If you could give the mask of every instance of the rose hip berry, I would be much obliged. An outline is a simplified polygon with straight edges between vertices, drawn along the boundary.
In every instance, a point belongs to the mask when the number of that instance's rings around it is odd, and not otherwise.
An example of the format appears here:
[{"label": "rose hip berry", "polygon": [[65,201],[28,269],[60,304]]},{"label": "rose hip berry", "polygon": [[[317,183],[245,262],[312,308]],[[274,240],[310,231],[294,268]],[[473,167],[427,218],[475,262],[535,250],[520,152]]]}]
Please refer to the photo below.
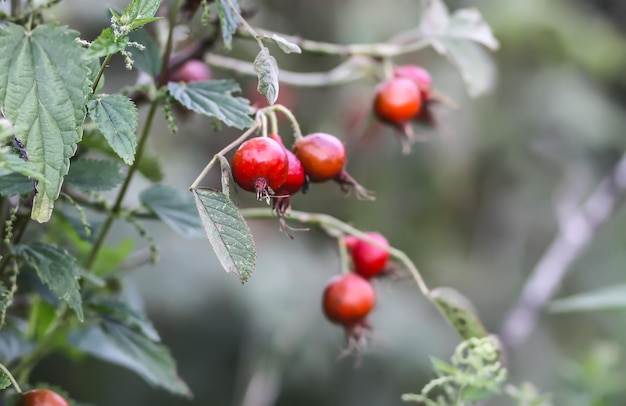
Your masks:
[{"label": "rose hip berry", "polygon": [[410,79],[399,77],[387,81],[381,84],[377,89],[374,104],[374,110],[378,118],[385,122],[393,124],[400,125],[408,121],[416,115],[420,110],[422,102],[420,91],[416,84]]},{"label": "rose hip berry", "polygon": [[[363,277],[368,279],[376,276],[385,270],[390,256],[388,252],[368,242],[359,239],[354,245],[351,252],[355,272]],[[380,234],[375,232],[370,232],[366,234],[371,238],[379,243],[383,246],[388,247],[389,244],[386,238]]]},{"label": "rose hip berry", "polygon": [[288,158],[284,147],[274,140],[267,137],[261,137],[248,140],[241,145],[233,157],[231,165],[233,176],[237,184],[245,190],[257,193],[258,200],[267,199],[271,196],[275,195],[275,191],[279,189],[287,179],[288,171]]},{"label": "rose hip berry", "polygon": [[295,155],[301,162],[311,182],[323,182],[334,178],[342,172],[346,161],[346,153],[344,145],[339,139],[332,135],[325,133],[318,132],[307,135],[295,142],[293,150]]},{"label": "rose hip berry", "polygon": [[61,396],[55,392],[47,389],[34,389],[21,394],[18,401],[17,406],[69,406],[69,402]]},{"label": "rose hip berry", "polygon": [[[288,172],[286,180],[276,192],[277,195],[292,195],[297,193],[302,187],[305,181],[305,171],[303,165],[293,152],[285,148],[288,160]],[[277,134],[273,134],[269,137],[276,141],[281,145],[283,145],[281,137]]]},{"label": "rose hip berry", "polygon": [[395,77],[403,77],[412,80],[418,87],[420,91],[422,100],[425,101],[430,99],[432,88],[432,78],[429,72],[425,69],[416,65],[404,65],[400,66],[396,66],[393,70]]},{"label": "rose hip berry", "polygon": [[197,60],[189,60],[180,67],[170,74],[169,81],[176,82],[185,82],[185,83],[201,81],[207,81],[211,79],[211,73],[209,68],[203,61]]},{"label": "rose hip berry", "polygon": [[338,275],[330,279],[327,284],[324,291],[322,305],[325,316],[332,322],[343,325],[348,329],[350,329],[364,322],[365,318],[371,311],[374,307],[376,302],[376,294],[374,289],[368,281],[359,275],[352,273]]}]

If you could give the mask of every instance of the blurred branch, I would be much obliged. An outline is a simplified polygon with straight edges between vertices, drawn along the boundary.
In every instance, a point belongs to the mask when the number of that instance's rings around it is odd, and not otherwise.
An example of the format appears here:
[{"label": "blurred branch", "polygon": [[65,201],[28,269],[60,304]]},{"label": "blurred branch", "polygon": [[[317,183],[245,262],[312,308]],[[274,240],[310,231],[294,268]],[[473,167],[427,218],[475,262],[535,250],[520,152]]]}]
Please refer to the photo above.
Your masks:
[{"label": "blurred branch", "polygon": [[507,346],[513,347],[522,343],[530,334],[536,326],[539,313],[557,292],[561,282],[570,270],[573,263],[581,254],[583,250],[591,241],[598,227],[609,219],[626,192],[626,154],[624,154],[611,173],[604,178],[593,193],[576,209],[562,215],[560,219],[560,229],[557,235],[538,262],[527,281],[517,302],[505,317],[500,330],[500,337]]}]

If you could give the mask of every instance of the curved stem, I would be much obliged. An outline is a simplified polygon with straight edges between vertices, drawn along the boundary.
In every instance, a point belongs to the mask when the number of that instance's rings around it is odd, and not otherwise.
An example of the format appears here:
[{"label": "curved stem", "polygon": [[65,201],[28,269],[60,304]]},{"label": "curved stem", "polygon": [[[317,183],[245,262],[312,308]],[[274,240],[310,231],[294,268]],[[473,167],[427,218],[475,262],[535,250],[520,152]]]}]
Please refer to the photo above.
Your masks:
[{"label": "curved stem", "polygon": [[0,369],[9,379],[11,383],[19,395],[22,393],[22,390],[14,377],[8,369],[1,362],[0,365]]},{"label": "curved stem", "polygon": [[277,117],[274,111],[272,110],[268,110],[267,112],[267,116],[269,117],[271,128],[271,133],[274,134],[279,134]]},{"label": "curved stem", "polygon": [[350,263],[349,254],[346,246],[344,237],[339,235],[336,239],[338,247],[338,251],[340,259],[340,264],[342,273],[347,273],[351,271]]},{"label": "curved stem", "polygon": [[303,138],[302,132],[298,122],[294,115],[289,109],[282,105],[278,104],[266,108],[269,110],[275,111],[279,111],[286,116],[290,121],[293,128],[296,140]]},{"label": "curved stem", "polygon": [[255,29],[254,29],[234,6],[231,0],[225,0],[231,10],[237,17],[240,21],[242,25],[250,36],[251,36],[256,40],[262,50],[265,47],[260,36]]},{"label": "curved stem", "polygon": [[[323,227],[340,231],[346,234],[352,235],[373,245],[388,252],[394,258],[400,262],[408,270],[418,286],[420,290],[426,297],[430,298],[430,291],[416,266],[404,252],[392,247],[387,247],[381,244],[367,234],[336,218],[329,215],[318,213],[310,213],[298,211],[291,211],[286,217],[302,223],[311,224],[315,224]],[[241,209],[241,214],[246,218],[272,218],[274,215],[271,210],[259,208]]]},{"label": "curved stem", "polygon": [[208,173],[212,167],[217,161],[219,157],[225,154],[244,141],[254,132],[258,129],[260,125],[260,121],[258,121],[239,137],[231,143],[229,144],[213,156],[213,157],[194,181],[189,188],[190,191],[196,189],[199,184]]},{"label": "curved stem", "polygon": [[168,72],[169,68],[170,56],[172,52],[173,44],[173,36],[174,28],[176,24],[176,20],[178,15],[178,11],[180,7],[180,0],[176,0],[174,4],[173,8],[170,14],[169,25],[169,29],[164,51],[160,73],[159,79],[159,83],[161,86],[166,84],[168,80]]}]

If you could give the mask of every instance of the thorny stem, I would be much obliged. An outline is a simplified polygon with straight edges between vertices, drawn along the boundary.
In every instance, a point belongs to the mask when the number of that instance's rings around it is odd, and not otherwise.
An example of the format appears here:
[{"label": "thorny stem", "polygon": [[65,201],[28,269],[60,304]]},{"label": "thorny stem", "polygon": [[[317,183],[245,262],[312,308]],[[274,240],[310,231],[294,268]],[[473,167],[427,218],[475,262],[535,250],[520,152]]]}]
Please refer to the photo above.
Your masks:
[{"label": "thorny stem", "polygon": [[11,373],[6,367],[6,366],[1,363],[0,364],[0,370],[6,375],[17,392],[18,394],[22,394],[22,390],[14,377]]},{"label": "thorny stem", "polygon": [[247,21],[241,14],[234,6],[231,0],[226,0],[226,2],[232,11],[237,17],[240,21],[242,25],[251,37],[252,37],[256,40],[258,44],[261,49],[266,48],[262,41],[261,37],[257,32]]},{"label": "thorny stem", "polygon": [[200,183],[208,173],[214,164],[218,161],[220,156],[222,156],[244,141],[254,132],[258,129],[260,125],[260,121],[258,121],[239,137],[221,150],[213,156],[213,157],[198,176],[189,188],[190,192],[197,188]]},{"label": "thorny stem", "polygon": [[[388,252],[391,256],[397,260],[408,270],[418,286],[420,290],[426,297],[430,298],[430,291],[416,266],[404,252],[392,247],[386,247],[365,233],[336,218],[329,215],[318,213],[310,213],[298,211],[292,211],[285,217],[307,224],[315,224],[329,229],[341,231],[343,233],[354,236],[362,240]],[[241,214],[246,218],[270,218],[274,216],[271,210],[256,208],[241,209]]]}]

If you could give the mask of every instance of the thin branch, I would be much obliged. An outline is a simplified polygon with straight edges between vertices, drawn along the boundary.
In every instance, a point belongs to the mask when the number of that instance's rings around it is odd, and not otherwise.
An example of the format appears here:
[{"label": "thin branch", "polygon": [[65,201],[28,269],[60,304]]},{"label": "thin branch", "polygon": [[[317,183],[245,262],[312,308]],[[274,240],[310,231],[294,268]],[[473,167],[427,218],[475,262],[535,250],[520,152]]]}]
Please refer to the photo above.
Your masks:
[{"label": "thin branch", "polygon": [[598,228],[609,219],[626,193],[626,154],[624,154],[613,170],[600,184],[581,206],[564,216],[559,232],[536,265],[527,281],[517,302],[505,317],[501,327],[500,334],[501,338],[506,345],[513,347],[519,345],[529,336],[536,326],[540,311],[552,299],[559,289],[561,282],[570,270],[571,266],[593,239],[594,235]]}]

